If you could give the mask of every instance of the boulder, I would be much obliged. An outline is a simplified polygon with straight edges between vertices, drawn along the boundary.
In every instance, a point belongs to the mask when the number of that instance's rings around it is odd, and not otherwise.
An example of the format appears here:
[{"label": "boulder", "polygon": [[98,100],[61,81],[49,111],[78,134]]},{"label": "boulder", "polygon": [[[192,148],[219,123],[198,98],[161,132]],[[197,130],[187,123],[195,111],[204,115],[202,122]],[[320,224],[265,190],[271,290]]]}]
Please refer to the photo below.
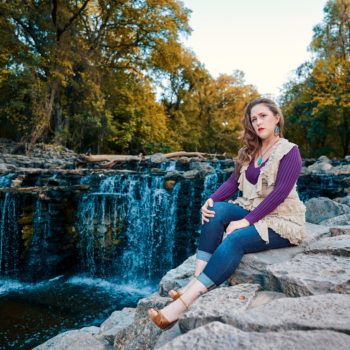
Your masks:
[{"label": "boulder", "polygon": [[332,165],[328,163],[324,162],[318,162],[313,164],[309,166],[308,167],[308,172],[312,174],[326,173],[332,169]]},{"label": "boulder", "polygon": [[215,321],[190,331],[185,334],[180,336],[158,349],[161,350],[209,350],[213,349],[218,350],[249,350],[253,349],[266,350],[315,350],[313,349],[322,350],[338,350],[346,349],[350,340],[350,336],[342,333],[327,330],[297,331],[263,332],[244,332],[230,325]]},{"label": "boulder", "polygon": [[201,174],[205,176],[207,173],[211,172],[215,172],[215,169],[210,165],[206,162],[201,162],[195,161],[190,163],[190,170],[197,170],[201,172]]},{"label": "boulder", "polygon": [[299,254],[291,260],[278,264],[271,265],[266,268],[265,282],[264,284],[266,289],[277,291],[281,291],[289,296],[295,296],[312,295],[326,293],[350,293],[350,276],[349,259],[342,256],[331,256],[319,254]]},{"label": "boulder", "polygon": [[323,155],[319,157],[318,160],[318,161],[322,163],[326,163],[331,164],[331,161],[327,156]]},{"label": "boulder", "polygon": [[311,223],[318,224],[327,219],[335,217],[341,215],[345,214],[350,213],[350,207],[343,204],[340,204],[326,197],[321,197],[317,198],[312,198],[305,203],[306,209],[306,221]]},{"label": "boulder", "polygon": [[60,334],[50,339],[44,343],[34,348],[36,350],[63,350],[61,349],[70,350],[106,350],[105,345],[95,338],[89,331],[79,330],[72,330]]},{"label": "boulder", "polygon": [[113,345],[116,334],[122,329],[133,323],[135,313],[135,309],[129,308],[125,308],[120,311],[114,311],[109,318],[102,323],[100,327],[101,333],[100,331],[97,337],[99,339],[103,338],[107,340],[108,343]]},{"label": "boulder", "polygon": [[168,160],[164,154],[160,153],[157,153],[153,154],[150,158],[150,162],[155,163],[160,163],[168,161]]},{"label": "boulder", "polygon": [[187,311],[179,318],[179,326],[182,333],[185,333],[190,330],[214,321],[219,321],[225,323],[229,323],[232,316],[238,311],[246,310],[249,304],[259,291],[261,286],[257,284],[240,284],[240,285],[218,288],[212,290],[206,293],[192,303]]},{"label": "boulder", "polygon": [[181,333],[178,322],[176,324],[168,330],[165,330],[163,331],[158,339],[157,343],[155,344],[154,349],[156,350],[163,347],[166,343],[167,344],[174,339],[180,336],[182,334]]},{"label": "boulder", "polygon": [[345,214],[334,217],[324,220],[320,221],[320,225],[326,226],[341,225],[349,225],[350,221],[350,214],[348,213],[349,214]]},{"label": "boulder", "polygon": [[136,308],[133,322],[119,331],[115,336],[114,345],[114,349],[121,350],[129,350],[138,349],[151,350],[157,342],[162,332],[162,330],[156,326],[150,318],[147,311],[152,307],[159,309],[161,309],[171,302],[172,298],[164,298],[155,293],[149,297],[140,299]]},{"label": "boulder", "polygon": [[328,173],[332,175],[332,176],[349,175],[350,173],[350,164],[345,164],[347,165],[341,165],[333,167]]},{"label": "boulder", "polygon": [[172,289],[181,289],[192,279],[195,272],[196,253],[185,260],[182,264],[175,268],[169,271],[164,275],[159,284],[159,295],[163,296],[167,296],[168,291]]},{"label": "boulder", "polygon": [[197,170],[191,170],[183,172],[182,177],[183,175],[183,178],[187,180],[191,180],[197,177],[201,172],[202,171],[200,171],[196,169]]},{"label": "boulder", "polygon": [[324,254],[342,256],[346,257],[350,257],[350,233],[345,235],[339,235],[331,237],[327,237],[320,240],[312,243],[306,247],[305,252],[309,254],[316,254],[320,253]]},{"label": "boulder", "polygon": [[264,273],[267,267],[273,264],[276,264],[291,260],[294,256],[304,251],[304,248],[300,246],[296,247],[290,247],[277,249],[273,249],[256,253],[245,254],[242,258],[240,263],[235,271],[226,281],[231,285],[236,285],[240,283],[256,283],[261,284],[265,289],[264,282]]},{"label": "boulder", "polygon": [[299,297],[281,298],[275,300],[266,305],[241,312],[234,312],[229,320],[230,324],[244,331],[253,331],[266,332],[271,331],[278,332],[284,330],[329,330],[350,334],[350,295],[329,293],[320,295]]},{"label": "boulder", "polygon": [[165,180],[167,181],[168,180],[178,180],[176,179],[180,176],[180,172],[176,170],[171,170],[173,171],[168,171],[165,176]]}]

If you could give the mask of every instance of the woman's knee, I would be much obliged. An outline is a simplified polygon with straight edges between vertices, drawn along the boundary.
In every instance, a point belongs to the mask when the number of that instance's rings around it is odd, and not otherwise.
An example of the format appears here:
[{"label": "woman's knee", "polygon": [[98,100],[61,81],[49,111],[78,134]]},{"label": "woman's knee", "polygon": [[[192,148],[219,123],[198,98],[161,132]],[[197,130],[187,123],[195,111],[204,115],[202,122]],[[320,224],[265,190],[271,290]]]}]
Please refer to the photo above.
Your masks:
[{"label": "woman's knee", "polygon": [[208,209],[214,211],[215,213],[214,217],[208,219],[211,219],[209,220],[215,219],[213,220],[223,222],[227,216],[229,212],[228,203],[226,202],[214,202],[213,207],[208,207]]}]

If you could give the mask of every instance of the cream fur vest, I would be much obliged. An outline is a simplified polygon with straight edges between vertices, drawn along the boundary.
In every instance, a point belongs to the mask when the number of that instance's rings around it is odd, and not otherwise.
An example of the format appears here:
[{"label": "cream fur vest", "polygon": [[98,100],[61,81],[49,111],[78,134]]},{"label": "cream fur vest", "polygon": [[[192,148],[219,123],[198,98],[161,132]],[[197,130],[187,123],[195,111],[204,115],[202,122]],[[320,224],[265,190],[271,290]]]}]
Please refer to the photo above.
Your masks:
[{"label": "cream fur vest", "polygon": [[[268,228],[272,228],[277,233],[281,236],[287,239],[293,244],[298,245],[305,237],[305,216],[306,208],[303,202],[299,198],[295,184],[288,196],[279,206],[263,218],[255,223],[254,225],[262,239],[269,243]],[[251,211],[257,207],[274,188],[280,161],[284,155],[288,153],[295,144],[290,142],[286,138],[282,138],[272,146],[270,155],[265,165],[261,168],[257,183],[254,185],[249,182],[246,177],[246,171],[249,165],[243,165],[241,169],[239,179],[239,189],[242,193],[242,197],[228,201],[238,205],[247,210]]]}]

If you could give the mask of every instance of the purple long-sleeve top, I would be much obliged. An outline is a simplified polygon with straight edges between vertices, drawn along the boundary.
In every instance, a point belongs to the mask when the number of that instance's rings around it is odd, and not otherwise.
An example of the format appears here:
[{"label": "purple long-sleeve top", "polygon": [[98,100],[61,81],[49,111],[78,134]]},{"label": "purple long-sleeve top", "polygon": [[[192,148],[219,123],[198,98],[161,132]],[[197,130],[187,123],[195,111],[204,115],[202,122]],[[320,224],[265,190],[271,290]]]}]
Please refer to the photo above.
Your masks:
[{"label": "purple long-sleeve top", "polygon": [[[245,216],[245,218],[251,225],[258,221],[274,210],[280,204],[285,200],[293,188],[300,174],[302,166],[302,160],[299,151],[298,146],[294,146],[281,160],[277,174],[275,185],[275,187],[255,209]],[[227,199],[232,197],[238,190],[239,183],[235,179],[235,170],[231,175],[210,197],[215,202],[224,201]],[[261,164],[258,168],[255,168],[254,163],[254,159],[253,157],[246,171],[246,179],[253,184],[256,184],[260,174],[260,170],[266,163],[268,159]]]}]

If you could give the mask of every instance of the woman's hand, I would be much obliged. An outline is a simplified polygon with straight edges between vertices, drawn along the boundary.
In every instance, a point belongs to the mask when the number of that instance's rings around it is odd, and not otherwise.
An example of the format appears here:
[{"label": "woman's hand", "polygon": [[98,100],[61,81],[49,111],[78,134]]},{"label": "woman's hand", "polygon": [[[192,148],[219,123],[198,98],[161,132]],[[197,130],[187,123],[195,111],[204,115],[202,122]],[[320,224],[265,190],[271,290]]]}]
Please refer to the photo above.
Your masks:
[{"label": "woman's hand", "polygon": [[249,221],[245,219],[240,219],[242,220],[232,221],[230,222],[226,229],[226,231],[223,238],[224,239],[230,234],[234,231],[238,229],[250,226],[250,225]]},{"label": "woman's hand", "polygon": [[202,226],[204,223],[204,221],[209,222],[209,217],[214,217],[215,213],[215,211],[208,210],[208,206],[213,207],[213,203],[214,203],[212,199],[210,197],[201,208],[202,214]]}]

